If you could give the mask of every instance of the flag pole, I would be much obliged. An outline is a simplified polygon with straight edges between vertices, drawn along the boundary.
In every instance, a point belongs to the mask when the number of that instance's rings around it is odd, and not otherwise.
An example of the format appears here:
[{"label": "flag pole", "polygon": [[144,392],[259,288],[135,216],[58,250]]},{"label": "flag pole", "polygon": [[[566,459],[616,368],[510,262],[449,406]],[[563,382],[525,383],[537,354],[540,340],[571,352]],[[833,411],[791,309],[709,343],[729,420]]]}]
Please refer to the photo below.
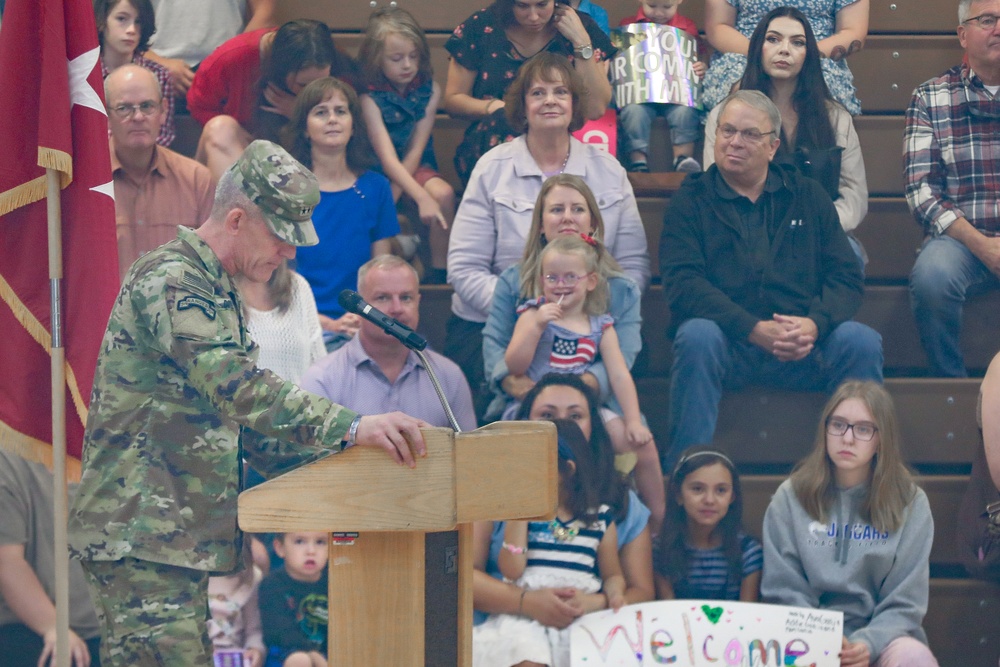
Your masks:
[{"label": "flag pole", "polygon": [[62,340],[61,287],[63,259],[62,254],[62,233],[59,171],[47,167],[47,210],[51,324],[52,443],[54,484],[54,572],[56,611],[56,640],[55,663],[56,667],[70,667],[69,647],[68,538],[67,533],[68,513],[66,467],[65,382],[65,351]]}]

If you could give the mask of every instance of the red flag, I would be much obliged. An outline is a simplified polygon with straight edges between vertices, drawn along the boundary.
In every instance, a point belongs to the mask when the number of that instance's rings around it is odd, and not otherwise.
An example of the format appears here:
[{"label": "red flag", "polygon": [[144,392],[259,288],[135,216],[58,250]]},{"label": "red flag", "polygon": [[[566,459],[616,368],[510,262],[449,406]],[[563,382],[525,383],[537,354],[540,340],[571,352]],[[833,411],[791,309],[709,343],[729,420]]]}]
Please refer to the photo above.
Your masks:
[{"label": "red flag", "polygon": [[0,300],[0,444],[36,460],[51,461],[50,300],[48,270],[45,168],[55,168],[60,174],[63,249],[62,314],[66,360],[66,424],[68,456],[79,459],[98,349],[118,287],[117,254],[107,126],[95,22],[90,0],[8,0],[0,33]]}]

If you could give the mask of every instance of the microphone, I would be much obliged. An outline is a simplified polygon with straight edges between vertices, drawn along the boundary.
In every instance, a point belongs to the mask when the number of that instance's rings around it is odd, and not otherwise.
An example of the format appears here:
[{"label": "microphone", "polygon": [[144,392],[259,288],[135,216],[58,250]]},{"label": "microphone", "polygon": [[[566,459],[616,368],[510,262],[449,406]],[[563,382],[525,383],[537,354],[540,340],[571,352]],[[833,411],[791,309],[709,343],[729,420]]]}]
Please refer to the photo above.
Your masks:
[{"label": "microphone", "polygon": [[358,315],[378,326],[397,339],[408,348],[417,351],[423,351],[427,345],[427,340],[415,332],[415,331],[367,303],[357,292],[346,288],[339,293],[338,304],[347,311]]}]

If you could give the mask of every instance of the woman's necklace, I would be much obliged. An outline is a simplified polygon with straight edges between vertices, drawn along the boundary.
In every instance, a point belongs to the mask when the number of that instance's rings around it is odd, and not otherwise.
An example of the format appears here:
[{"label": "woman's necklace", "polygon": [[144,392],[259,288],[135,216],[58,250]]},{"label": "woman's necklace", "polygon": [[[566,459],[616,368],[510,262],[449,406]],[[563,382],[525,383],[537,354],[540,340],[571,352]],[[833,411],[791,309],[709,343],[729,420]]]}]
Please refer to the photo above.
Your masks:
[{"label": "woman's necklace", "polygon": [[356,178],[351,185],[351,189],[362,199],[366,198],[364,193],[358,186],[358,179]]},{"label": "woman's necklace", "polygon": [[[570,149],[568,147],[567,150],[566,155],[560,167],[557,171],[548,171],[542,170],[543,175],[547,178],[560,174],[564,173],[567,165],[570,153]],[[536,162],[537,165],[537,159]]]},{"label": "woman's necklace", "polygon": [[509,30],[506,34],[515,55],[522,60],[527,60],[546,48],[553,38],[549,39],[539,46],[535,47],[536,41],[529,44],[524,42],[513,36]]},{"label": "woman's necklace", "polygon": [[574,538],[579,534],[579,527],[575,525],[575,519],[566,523],[562,522],[558,517],[549,522],[550,531],[559,542],[564,542]]}]

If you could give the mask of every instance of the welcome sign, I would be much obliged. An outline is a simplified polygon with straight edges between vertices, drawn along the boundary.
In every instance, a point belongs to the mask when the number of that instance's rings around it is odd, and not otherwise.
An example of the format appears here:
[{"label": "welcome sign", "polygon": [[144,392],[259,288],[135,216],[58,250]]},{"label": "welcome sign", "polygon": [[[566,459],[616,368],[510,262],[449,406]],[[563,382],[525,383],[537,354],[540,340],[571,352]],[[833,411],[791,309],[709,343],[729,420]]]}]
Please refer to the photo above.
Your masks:
[{"label": "welcome sign", "polygon": [[680,667],[839,667],[843,633],[843,612],[751,603],[699,600],[671,600],[625,606],[617,612],[603,611],[583,616],[571,626],[571,667],[642,667],[660,665]]},{"label": "welcome sign", "polygon": [[620,49],[611,64],[611,79],[614,96],[618,109],[627,104],[646,103],[671,103],[701,108],[700,98],[701,90],[700,81],[693,69],[693,63],[697,61],[698,47],[696,39],[688,33],[677,28],[650,23],[639,23],[623,26],[611,31],[611,38],[614,45]]}]

